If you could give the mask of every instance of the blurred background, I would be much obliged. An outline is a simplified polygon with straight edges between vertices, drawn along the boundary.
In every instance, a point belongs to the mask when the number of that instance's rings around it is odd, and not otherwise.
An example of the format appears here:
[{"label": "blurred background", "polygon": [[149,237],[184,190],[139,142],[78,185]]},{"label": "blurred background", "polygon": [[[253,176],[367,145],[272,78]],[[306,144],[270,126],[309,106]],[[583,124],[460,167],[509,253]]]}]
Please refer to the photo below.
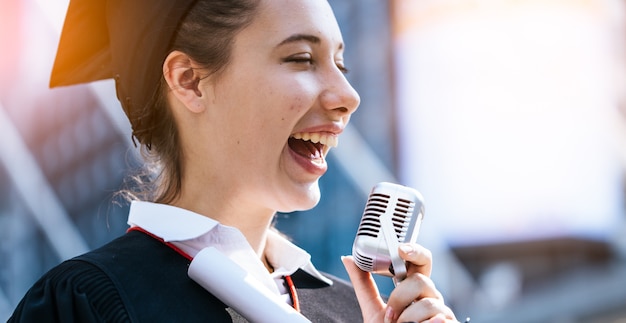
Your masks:
[{"label": "blurred background", "polygon": [[[624,171],[626,164],[626,50],[626,7],[623,0],[331,0],[347,45],[348,77],[361,96],[362,103],[339,147],[331,151],[329,172],[321,179],[322,202],[311,211],[277,215],[276,225],[310,253],[320,269],[347,279],[338,257],[349,253],[369,190],[376,182],[391,181],[414,187],[424,195],[426,212],[418,241],[434,252],[434,281],[460,319],[470,316],[473,322],[626,322],[626,233]],[[112,80],[49,90],[48,81],[68,0],[0,0],[0,320],[6,320],[27,289],[46,271],[62,261],[106,243],[125,232],[128,204],[114,197],[128,173],[142,164],[130,140],[130,128],[116,98]],[[388,294],[393,285],[388,277],[376,277],[381,291]]]}]

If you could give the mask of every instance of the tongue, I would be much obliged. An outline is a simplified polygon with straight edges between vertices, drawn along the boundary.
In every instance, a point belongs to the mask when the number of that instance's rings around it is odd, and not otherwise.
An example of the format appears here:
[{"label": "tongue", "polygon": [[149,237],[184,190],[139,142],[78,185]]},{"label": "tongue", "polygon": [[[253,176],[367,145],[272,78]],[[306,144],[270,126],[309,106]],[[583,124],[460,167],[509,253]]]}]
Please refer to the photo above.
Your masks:
[{"label": "tongue", "polygon": [[313,143],[310,141],[306,141],[298,139],[293,138],[289,138],[288,143],[289,147],[295,152],[299,155],[306,158],[315,159],[321,158],[321,144],[317,143]]}]

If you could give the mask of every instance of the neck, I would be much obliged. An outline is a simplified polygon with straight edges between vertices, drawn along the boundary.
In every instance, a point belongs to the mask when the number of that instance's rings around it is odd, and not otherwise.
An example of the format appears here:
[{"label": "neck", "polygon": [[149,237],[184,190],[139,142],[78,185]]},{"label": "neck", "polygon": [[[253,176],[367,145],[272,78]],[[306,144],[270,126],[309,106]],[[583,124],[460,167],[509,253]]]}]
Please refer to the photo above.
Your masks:
[{"label": "neck", "polygon": [[211,218],[219,222],[223,225],[234,227],[241,231],[252,248],[256,253],[267,268],[271,271],[271,266],[267,261],[265,255],[265,250],[268,232],[271,226],[276,211],[264,209],[241,203],[242,199],[238,198],[226,198],[222,193],[208,199],[206,195],[198,196],[191,196],[188,194],[181,194],[180,198],[171,204]]}]

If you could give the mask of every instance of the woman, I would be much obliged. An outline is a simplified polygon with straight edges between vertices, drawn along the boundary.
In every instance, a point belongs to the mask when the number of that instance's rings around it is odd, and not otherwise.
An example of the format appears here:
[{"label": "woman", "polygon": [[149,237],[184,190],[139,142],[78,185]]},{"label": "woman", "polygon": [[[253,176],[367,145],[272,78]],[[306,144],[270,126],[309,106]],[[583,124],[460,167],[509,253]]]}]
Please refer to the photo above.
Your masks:
[{"label": "woman", "polygon": [[[18,306],[9,322],[79,321],[83,322],[122,321],[230,322],[242,319],[236,312],[188,277],[187,270],[201,251],[211,246],[247,271],[255,280],[314,322],[457,322],[430,279],[431,253],[417,245],[401,245],[400,254],[407,262],[409,276],[392,292],[386,304],[380,298],[370,274],[360,271],[349,256],[343,260],[355,289],[337,279],[320,274],[309,261],[310,257],[271,229],[274,213],[308,209],[316,205],[320,197],[318,179],[327,169],[325,157],[329,149],[337,145],[338,138],[359,103],[359,96],[346,80],[341,32],[326,0],[198,0],[79,0],[70,3],[51,83],[53,87],[115,77],[118,95],[131,123],[134,137],[160,166],[160,174],[135,194],[151,202],[132,202],[128,233],[103,247],[57,266],[36,283]],[[94,39],[94,33],[104,34],[103,39]]]}]

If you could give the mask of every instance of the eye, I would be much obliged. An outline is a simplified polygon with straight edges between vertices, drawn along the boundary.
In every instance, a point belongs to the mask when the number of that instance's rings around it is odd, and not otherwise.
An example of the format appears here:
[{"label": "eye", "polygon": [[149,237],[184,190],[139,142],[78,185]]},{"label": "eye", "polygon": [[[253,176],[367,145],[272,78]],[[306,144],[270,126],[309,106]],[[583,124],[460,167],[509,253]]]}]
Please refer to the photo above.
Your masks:
[{"label": "eye", "polygon": [[349,68],[348,70],[342,63],[337,63],[336,65],[339,70],[344,74],[347,74],[349,72]]},{"label": "eye", "polygon": [[313,63],[313,59],[310,53],[303,53],[301,54],[297,54],[284,58],[283,61],[287,63],[292,63],[305,64],[312,65]]}]

